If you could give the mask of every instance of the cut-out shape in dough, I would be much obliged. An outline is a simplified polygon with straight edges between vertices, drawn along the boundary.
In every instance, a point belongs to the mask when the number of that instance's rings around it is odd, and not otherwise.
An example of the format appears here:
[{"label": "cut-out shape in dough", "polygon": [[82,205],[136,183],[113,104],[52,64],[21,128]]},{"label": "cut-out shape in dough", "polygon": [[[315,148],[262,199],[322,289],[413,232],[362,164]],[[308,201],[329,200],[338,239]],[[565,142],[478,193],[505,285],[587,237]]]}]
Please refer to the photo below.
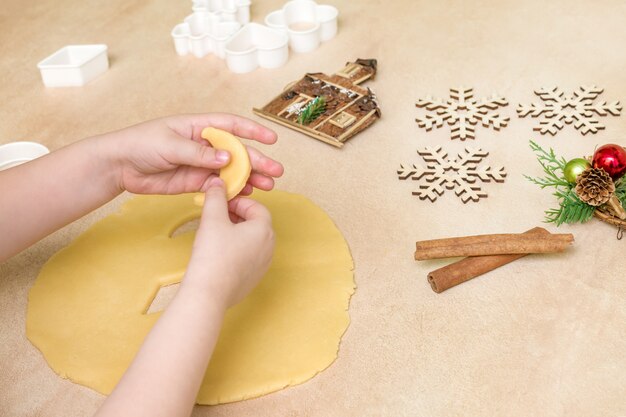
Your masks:
[{"label": "cut-out shape in dough", "polygon": [[[195,232],[198,230],[200,222],[200,218],[196,218],[189,221],[177,227],[177,229],[172,232],[170,236],[173,238],[186,233],[191,232]],[[202,194],[196,194],[194,197],[194,203],[198,198],[200,196],[202,196]],[[198,204],[201,205],[203,204]]]},{"label": "cut-out shape in dough", "polygon": [[224,181],[226,188],[227,199],[230,200],[239,194],[245,186],[251,173],[251,165],[248,153],[246,148],[237,137],[225,131],[210,127],[208,127],[202,130],[201,136],[209,142],[216,149],[229,151],[230,157],[230,161],[228,165],[220,169],[220,178]]},{"label": "cut-out shape in dough", "polygon": [[[27,317],[27,336],[58,374],[105,394],[110,393],[125,371],[160,313],[144,314],[160,288],[180,281],[189,258],[194,236],[193,230],[170,238],[176,229],[200,215],[201,208],[193,203],[193,194],[172,196],[139,196],[127,202],[120,213],[107,217],[92,226],[67,247],[55,254],[44,266],[29,294]],[[276,248],[272,264],[266,276],[247,298],[227,312],[219,339],[197,398],[199,404],[226,403],[256,397],[306,381],[330,365],[337,356],[340,339],[349,324],[348,305],[354,289],[351,254],[342,235],[325,212],[303,196],[277,191],[256,192],[253,197],[268,207],[272,214],[276,238]]]},{"label": "cut-out shape in dough", "polygon": [[150,314],[160,312],[165,310],[178,291],[181,283],[174,283],[160,287],[157,293],[152,301],[149,306],[145,314]]}]

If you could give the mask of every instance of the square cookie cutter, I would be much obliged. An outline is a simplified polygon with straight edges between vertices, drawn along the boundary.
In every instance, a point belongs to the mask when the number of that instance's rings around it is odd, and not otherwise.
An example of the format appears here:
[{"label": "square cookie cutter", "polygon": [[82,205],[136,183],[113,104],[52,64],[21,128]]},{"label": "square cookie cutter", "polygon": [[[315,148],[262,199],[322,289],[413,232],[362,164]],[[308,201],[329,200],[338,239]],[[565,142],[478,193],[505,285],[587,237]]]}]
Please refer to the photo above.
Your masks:
[{"label": "square cookie cutter", "polygon": [[82,86],[103,73],[108,69],[109,65],[107,51],[107,46],[102,44],[96,44],[94,45],[69,45],[62,48],[38,63],[44,85],[48,87]]}]

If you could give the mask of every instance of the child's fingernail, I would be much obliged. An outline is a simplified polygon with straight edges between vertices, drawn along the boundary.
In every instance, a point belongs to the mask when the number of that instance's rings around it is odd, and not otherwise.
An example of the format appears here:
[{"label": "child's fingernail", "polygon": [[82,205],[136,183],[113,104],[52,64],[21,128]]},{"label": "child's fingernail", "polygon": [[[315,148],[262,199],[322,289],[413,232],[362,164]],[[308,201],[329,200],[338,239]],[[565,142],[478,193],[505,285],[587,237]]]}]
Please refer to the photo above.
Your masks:
[{"label": "child's fingernail", "polygon": [[228,161],[230,156],[228,152],[223,150],[218,150],[216,153],[216,159],[221,162],[226,162]]},{"label": "child's fingernail", "polygon": [[208,184],[209,188],[214,187],[221,186],[223,185],[223,181],[218,177],[213,177],[209,182]]}]

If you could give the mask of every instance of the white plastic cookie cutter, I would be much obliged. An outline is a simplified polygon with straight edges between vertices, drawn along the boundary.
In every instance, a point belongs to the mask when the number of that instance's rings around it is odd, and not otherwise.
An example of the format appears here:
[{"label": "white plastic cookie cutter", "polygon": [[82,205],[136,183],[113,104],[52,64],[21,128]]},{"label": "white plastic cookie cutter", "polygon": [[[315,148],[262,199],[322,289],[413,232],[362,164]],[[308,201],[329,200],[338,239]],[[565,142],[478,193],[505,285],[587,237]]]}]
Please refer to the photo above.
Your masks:
[{"label": "white plastic cookie cutter", "polygon": [[195,12],[200,11],[206,11],[220,15],[223,21],[236,21],[242,24],[247,24],[250,20],[250,10],[251,0],[192,0],[193,5],[191,9]]},{"label": "white plastic cookie cutter", "polygon": [[318,47],[320,43],[330,40],[335,37],[337,30],[338,11],[335,7],[327,5],[318,5],[314,0],[293,0],[286,3],[281,10],[274,11],[266,16],[265,21],[266,25],[272,28],[281,30],[287,33],[289,37],[290,48],[295,52],[303,53],[312,51]]},{"label": "white plastic cookie cutter", "polygon": [[186,17],[182,23],[175,26],[171,33],[177,54],[182,56],[191,53],[197,57],[203,57],[208,54],[212,53],[223,59],[224,55],[224,45],[231,36],[240,29],[242,25],[248,23],[250,19],[250,0],[193,0],[192,14]]},{"label": "white plastic cookie cutter", "polygon": [[37,65],[40,70],[43,82],[48,87],[82,86],[106,71],[109,66],[107,51],[107,46],[102,44],[94,45],[69,45],[62,48],[38,63]]},{"label": "white plastic cookie cutter", "polygon": [[197,57],[202,57],[210,53],[226,59],[227,67],[234,73],[246,73],[258,68],[276,68],[285,64],[288,59],[289,46],[296,52],[308,52],[317,48],[321,42],[328,41],[336,35],[338,11],[334,6],[318,5],[314,0],[292,0],[285,4],[282,9],[269,14],[265,19],[267,26],[256,23],[250,23],[250,0],[193,0],[193,13],[185,18],[184,22],[174,27],[171,34],[174,40],[175,48],[179,56],[191,53]]},{"label": "white plastic cookie cutter", "polygon": [[185,18],[184,23],[175,26],[171,33],[177,54],[182,56],[191,53],[195,56],[200,58],[212,53],[224,59],[224,46],[226,42],[242,25],[236,21],[221,21],[219,16],[213,13],[204,11],[197,11]]},{"label": "white plastic cookie cutter", "polygon": [[260,24],[254,23],[249,23],[239,30],[226,44],[225,49],[227,66],[233,73],[244,73],[252,71],[258,67],[269,69],[279,67],[285,64],[288,59],[288,36],[282,32],[272,29]]}]

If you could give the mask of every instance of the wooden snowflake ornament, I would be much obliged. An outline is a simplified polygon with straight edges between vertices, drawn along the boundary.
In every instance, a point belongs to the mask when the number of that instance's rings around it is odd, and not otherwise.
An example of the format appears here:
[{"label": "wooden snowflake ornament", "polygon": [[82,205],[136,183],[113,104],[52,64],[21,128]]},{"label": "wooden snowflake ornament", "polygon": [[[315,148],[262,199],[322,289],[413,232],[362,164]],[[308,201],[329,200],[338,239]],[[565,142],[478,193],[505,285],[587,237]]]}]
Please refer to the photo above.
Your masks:
[{"label": "wooden snowflake ornament", "polygon": [[416,107],[424,108],[428,111],[423,118],[416,118],[418,126],[429,131],[434,127],[441,128],[446,121],[451,127],[451,139],[459,139],[463,141],[467,139],[475,139],[475,126],[479,122],[485,127],[491,126],[496,130],[508,126],[509,116],[502,116],[492,111],[509,104],[505,99],[494,94],[490,97],[479,100],[473,98],[473,88],[450,88],[450,99],[445,100],[429,97],[417,100]]},{"label": "wooden snowflake ornament", "polygon": [[619,100],[611,103],[594,101],[604,90],[595,86],[581,86],[579,90],[568,96],[557,87],[550,89],[542,88],[534,92],[543,101],[538,104],[532,103],[528,105],[519,104],[517,110],[518,116],[522,118],[529,115],[536,118],[543,116],[538,125],[532,129],[543,134],[548,133],[553,136],[567,124],[573,124],[584,136],[588,133],[596,133],[606,127],[593,115],[604,116],[610,115],[619,116],[622,109]]},{"label": "wooden snowflake ornament", "polygon": [[433,202],[444,193],[445,189],[454,190],[456,195],[466,204],[469,200],[476,202],[488,196],[476,182],[488,182],[492,180],[499,183],[504,182],[506,174],[504,167],[491,168],[490,166],[479,166],[483,159],[489,154],[479,148],[467,147],[464,153],[459,154],[455,160],[448,159],[448,153],[439,148],[425,147],[417,150],[417,152],[427,164],[425,167],[413,164],[406,167],[401,165],[397,172],[399,180],[410,180],[420,181],[418,190],[411,192],[422,200],[428,199]]}]

